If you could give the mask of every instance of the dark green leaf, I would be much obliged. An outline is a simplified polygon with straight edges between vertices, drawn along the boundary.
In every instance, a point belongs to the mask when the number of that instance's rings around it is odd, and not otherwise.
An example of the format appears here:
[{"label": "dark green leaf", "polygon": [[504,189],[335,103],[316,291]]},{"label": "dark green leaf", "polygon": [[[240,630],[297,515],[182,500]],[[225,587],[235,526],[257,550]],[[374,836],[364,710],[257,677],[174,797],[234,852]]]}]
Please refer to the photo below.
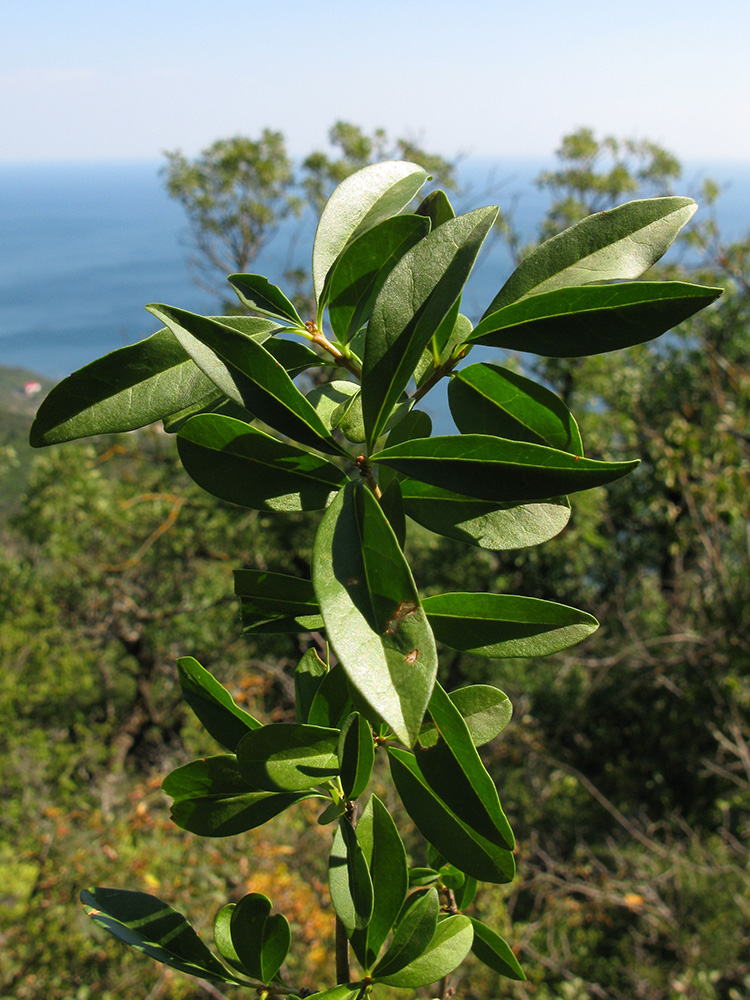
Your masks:
[{"label": "dark green leaf", "polygon": [[141,892],[99,887],[81,891],[81,901],[88,915],[98,924],[121,940],[162,963],[198,978],[237,985],[242,983],[229,974],[203,943],[184,916],[156,897]]},{"label": "dark green leaf", "polygon": [[237,706],[229,692],[204,668],[193,657],[183,657],[177,660],[178,673],[183,697],[206,729],[219,743],[231,752],[235,751],[238,743],[248,730],[257,728],[261,725],[253,717]]},{"label": "dark green leaf", "polygon": [[409,887],[424,887],[432,885],[438,882],[439,878],[439,873],[434,869],[426,867],[409,868]]},{"label": "dark green leaf", "polygon": [[429,221],[416,215],[400,215],[386,220],[364,233],[348,245],[339,258],[331,275],[328,308],[330,326],[338,342],[345,345],[362,328],[369,318],[375,301],[389,273],[408,250],[430,231]]},{"label": "dark green leaf", "polygon": [[243,304],[253,311],[259,313],[279,319],[292,326],[304,328],[304,324],[294,306],[279,288],[271,283],[264,277],[254,274],[233,274],[228,276],[228,280],[235,290]]},{"label": "dark green leaf", "polygon": [[503,976],[518,981],[525,981],[526,977],[513,952],[505,940],[480,921],[470,917],[474,931],[474,938],[471,950],[479,960]]},{"label": "dark green leaf", "polygon": [[422,611],[414,582],[397,540],[374,496],[361,482],[348,484],[339,494],[322,519],[315,541],[313,556],[313,583],[330,641],[349,678],[367,704],[404,742],[415,742],[438,668],[432,633]]},{"label": "dark green leaf", "polygon": [[242,569],[234,571],[235,594],[241,599],[243,631],[247,633],[259,631],[297,632],[315,629],[322,624],[311,581],[284,574]]},{"label": "dark green leaf", "polygon": [[598,627],[597,619],[587,613],[565,605],[529,597],[480,593],[448,593],[424,599],[423,604],[437,639],[452,648],[477,655],[491,657],[523,657],[547,655],[578,643],[593,633]]},{"label": "dark green leaf", "polygon": [[399,971],[423,954],[429,945],[437,929],[439,908],[438,892],[433,886],[413,893],[406,901],[397,923],[393,938],[385,954],[372,971],[376,981]]},{"label": "dark green leaf", "polygon": [[233,418],[212,414],[192,417],[178,433],[178,448],[181,460],[187,472],[200,486],[221,499],[253,509],[273,511],[292,511],[321,509],[327,506],[332,496],[346,481],[344,473],[325,459],[280,441],[259,430]]},{"label": "dark green leaf", "polygon": [[270,915],[272,904],[269,898],[259,893],[250,893],[241,898],[231,913],[230,932],[235,951],[249,976],[268,985],[276,975],[288,952],[291,940],[290,924],[282,914]]},{"label": "dark green leaf", "polygon": [[374,744],[371,726],[363,716],[358,713],[351,713],[342,726],[337,750],[339,761],[340,778],[344,797],[348,800],[358,799],[367,788],[374,764]]},{"label": "dark green leaf", "polygon": [[379,501],[381,507],[398,541],[399,545],[403,549],[405,541],[406,527],[404,509],[400,486],[398,480],[394,478],[383,491]]},{"label": "dark green leaf", "polygon": [[473,929],[469,918],[462,915],[454,915],[440,921],[430,943],[420,956],[399,971],[383,977],[378,977],[376,981],[399,988],[415,988],[436,982],[454,970],[464,959],[470,950],[473,938]]},{"label": "dark green leaf", "polygon": [[472,324],[467,317],[459,313],[461,302],[459,300],[443,322],[417,364],[414,374],[416,386],[420,388],[434,375],[437,365],[444,365],[456,352],[458,347],[466,341],[472,330]]},{"label": "dark green leaf", "polygon": [[237,758],[240,773],[252,787],[273,791],[295,792],[311,788],[326,782],[338,774],[337,746],[339,731],[317,726],[282,723],[269,725],[248,733],[242,740],[237,749]]},{"label": "dark green leaf", "polygon": [[459,911],[462,911],[469,907],[475,898],[477,890],[477,880],[470,876],[466,876],[463,885],[458,889],[454,893],[455,904]]},{"label": "dark green leaf", "polygon": [[352,703],[346,673],[341,664],[336,664],[329,670],[319,686],[310,707],[308,721],[310,725],[339,729],[344,720],[352,713]]},{"label": "dark green leaf", "polygon": [[662,256],[698,207],[692,199],[681,197],[665,197],[630,202],[607,211],[590,216],[542,244],[529,254],[508,280],[485,312],[486,316],[525,296],[549,291],[559,288],[616,280],[636,279]]},{"label": "dark green leaf", "polygon": [[527,297],[485,317],[469,336],[469,342],[553,357],[577,357],[614,351],[654,339],[717,299],[723,290],[678,281],[664,282],[637,281],[607,285],[597,285],[558,289]]},{"label": "dark green leaf", "polygon": [[410,380],[425,348],[459,298],[480,248],[495,219],[497,209],[492,207],[477,210],[449,221],[427,236],[404,255],[388,277],[375,304],[367,332],[363,370],[363,415],[370,448],[384,431],[394,406]]},{"label": "dark green leaf", "polygon": [[316,650],[311,647],[303,656],[296,667],[294,676],[295,688],[295,717],[297,723],[305,724],[310,722],[309,717],[310,708],[313,703],[315,696],[328,672],[327,666],[320,658]]},{"label": "dark green leaf", "polygon": [[312,264],[314,291],[320,314],[325,303],[323,288],[330,270],[346,246],[360,235],[386,219],[399,214],[406,207],[428,178],[424,169],[411,162],[385,161],[368,166],[346,178],[334,191],[323,210],[316,232],[313,249]]},{"label": "dark green leaf", "polygon": [[416,210],[416,214],[425,217],[430,220],[432,230],[455,217],[455,213],[445,192],[441,190],[435,190],[426,196]]},{"label": "dark green leaf", "polygon": [[501,367],[480,362],[463,369],[453,375],[449,384],[448,393],[451,415],[462,434],[486,434],[544,445],[582,456],[583,450],[579,429],[568,409],[554,393],[533,381]]},{"label": "dark green leaf", "polygon": [[498,847],[462,822],[432,790],[420,770],[412,753],[390,747],[388,751],[393,779],[405,808],[421,833],[446,859],[466,873],[480,880],[496,883],[504,883],[512,880],[515,870],[513,855],[510,851]]},{"label": "dark green leaf", "polygon": [[587,489],[614,481],[632,471],[640,462],[605,462],[582,458],[544,446],[485,435],[468,434],[424,439],[416,439],[385,449],[371,456],[371,461],[384,464],[407,476],[452,492],[460,492],[471,498],[501,502],[513,501],[518,502],[545,500],[549,497]]},{"label": "dark green leaf", "polygon": [[329,885],[332,903],[337,915],[350,936],[354,931],[366,928],[371,918],[373,910],[373,887],[369,869],[354,829],[347,818],[342,818],[334,838],[329,859]]},{"label": "dark green leaf", "polygon": [[[418,437],[429,437],[432,432],[432,420],[426,412],[414,409],[406,411],[394,425],[387,438],[388,445],[399,443]],[[379,484],[384,493],[394,479],[400,478],[394,470],[383,467],[378,470]]]},{"label": "dark green leaf", "polygon": [[292,340],[279,336],[275,336],[263,340],[263,346],[285,369],[291,377],[303,371],[313,368],[326,367],[328,363],[322,356],[311,350],[298,340]]}]

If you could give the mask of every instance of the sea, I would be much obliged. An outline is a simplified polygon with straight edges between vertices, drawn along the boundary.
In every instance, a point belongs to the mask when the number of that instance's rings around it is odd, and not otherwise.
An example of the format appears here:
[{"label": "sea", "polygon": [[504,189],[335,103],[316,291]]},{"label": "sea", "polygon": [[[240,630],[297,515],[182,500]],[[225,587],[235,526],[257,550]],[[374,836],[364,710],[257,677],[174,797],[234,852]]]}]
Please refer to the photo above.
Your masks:
[{"label": "sea", "polygon": [[[56,380],[102,355],[150,335],[160,324],[143,309],[147,303],[160,302],[207,314],[220,311],[218,297],[197,286],[187,262],[190,255],[187,221],[181,206],[166,195],[159,162],[104,163],[0,164],[0,366],[24,369]],[[554,160],[476,159],[461,162],[458,175],[464,193],[456,200],[459,211],[494,203],[509,213],[524,240],[533,239],[550,197],[532,183],[541,170],[554,168]],[[726,240],[750,237],[750,163],[688,163],[676,191],[698,197],[702,178],[711,177],[724,188],[715,213]],[[285,270],[291,266],[308,267],[316,222],[310,214],[281,228],[254,262],[253,270],[282,285]],[[511,256],[501,239],[493,238],[487,244],[472,275],[461,308],[475,321],[512,271]]]}]

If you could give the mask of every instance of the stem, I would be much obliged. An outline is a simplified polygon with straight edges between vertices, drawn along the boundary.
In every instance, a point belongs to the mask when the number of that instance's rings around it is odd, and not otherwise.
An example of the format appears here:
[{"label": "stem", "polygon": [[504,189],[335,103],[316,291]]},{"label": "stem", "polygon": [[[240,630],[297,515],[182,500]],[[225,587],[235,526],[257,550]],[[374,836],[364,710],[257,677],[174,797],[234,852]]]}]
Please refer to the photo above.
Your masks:
[{"label": "stem", "polygon": [[349,357],[327,339],[315,322],[311,320],[304,324],[310,336],[311,341],[321,347],[337,360],[338,364],[352,373],[361,382],[362,372],[358,365]]},{"label": "stem", "polygon": [[371,467],[368,462],[366,456],[363,454],[357,457],[356,462],[360,472],[374,496],[379,500],[382,498],[382,492],[376,480]]},{"label": "stem", "polygon": [[349,983],[350,978],[349,953],[349,943],[345,929],[339,917],[337,915],[335,927],[335,952],[336,978],[337,984]]},{"label": "stem", "polygon": [[449,374],[458,363],[465,355],[465,348],[458,355],[450,358],[440,366],[436,367],[432,374],[416,391],[412,398],[412,402],[416,403],[427,394],[436,383]]}]

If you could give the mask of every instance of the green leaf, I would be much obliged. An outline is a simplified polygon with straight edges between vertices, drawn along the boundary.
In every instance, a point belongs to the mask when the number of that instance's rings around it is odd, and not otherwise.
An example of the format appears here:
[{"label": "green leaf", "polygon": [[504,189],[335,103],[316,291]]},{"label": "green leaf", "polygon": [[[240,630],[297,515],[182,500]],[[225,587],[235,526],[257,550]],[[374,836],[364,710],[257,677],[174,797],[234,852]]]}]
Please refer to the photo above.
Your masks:
[{"label": "green leaf", "polygon": [[327,367],[328,363],[323,357],[307,347],[298,340],[292,340],[279,336],[274,336],[262,341],[264,347],[285,369],[291,377],[311,368]]},{"label": "green leaf", "polygon": [[239,772],[236,759],[232,754],[196,760],[172,771],[164,780],[162,788],[167,795],[174,798],[171,815],[176,825],[200,836],[213,837],[233,836],[262,825],[297,802],[309,796],[305,794],[276,794],[252,788]]},{"label": "green leaf", "polygon": [[599,354],[625,348],[654,339],[713,302],[722,294],[722,290],[678,281],[660,282],[637,281],[607,285],[597,285],[558,289],[527,297],[485,317],[468,338],[468,342],[555,357],[576,357]]},{"label": "green leaf", "polygon": [[[508,724],[512,716],[512,707],[509,697],[497,688],[490,685],[480,684],[461,688],[449,693],[449,697],[460,713],[466,725],[475,748],[494,740]],[[419,744],[425,748],[435,745],[439,737],[438,730],[429,722],[419,734]]]},{"label": "green leaf", "polygon": [[528,255],[504,285],[485,312],[484,317],[525,296],[550,291],[557,288],[583,285],[599,282],[637,278],[662,256],[698,207],[692,199],[681,197],[665,197],[634,201],[588,217],[556,236],[544,242]]},{"label": "green leaf", "polygon": [[338,342],[346,345],[369,319],[375,301],[388,275],[405,253],[430,231],[429,221],[416,215],[400,215],[386,220],[364,233],[348,245],[339,258],[331,274],[328,310],[330,326]]},{"label": "green leaf", "polygon": [[470,320],[459,312],[461,303],[459,299],[453,308],[441,325],[423,354],[415,369],[414,376],[417,387],[421,389],[424,384],[432,377],[436,370],[435,356],[437,356],[439,366],[445,364],[456,352],[458,347],[466,341],[472,330],[472,325]]},{"label": "green leaf", "polygon": [[307,446],[338,454],[341,450],[313,408],[278,361],[256,340],[244,336],[227,325],[187,311],[163,305],[149,305],[148,310],[168,326],[183,347],[204,372],[229,399],[239,403],[271,427]]},{"label": "green leaf", "polygon": [[342,402],[339,408],[333,416],[339,429],[348,440],[354,443],[363,443],[366,439],[366,433],[363,420],[362,409],[361,389],[347,402]]},{"label": "green leaf", "polygon": [[432,885],[439,881],[439,873],[434,869],[426,867],[409,868],[409,887],[424,887]]},{"label": "green leaf", "polygon": [[444,223],[455,217],[455,213],[445,192],[441,190],[435,190],[426,196],[415,211],[415,214],[426,217],[431,223],[431,227],[433,230]]},{"label": "green leaf", "polygon": [[439,534],[487,549],[502,550],[538,545],[557,535],[568,523],[571,511],[566,497],[550,499],[544,502],[520,504],[476,500],[408,478],[400,481],[405,513],[423,526]]},{"label": "green leaf", "polygon": [[184,916],[156,897],[141,892],[99,887],[83,890],[80,897],[87,914],[97,923],[122,941],[149,956],[173,968],[202,979],[236,985],[243,984],[228,973],[203,943]]},{"label": "green leaf", "polygon": [[361,482],[347,484],[330,506],[318,527],[313,552],[313,583],[330,641],[350,680],[370,708],[393,729],[399,739],[410,744],[416,739],[438,669],[433,636],[423,612],[411,573],[396,538],[376,499]]},{"label": "green leaf", "polygon": [[375,981],[381,981],[381,977],[385,977],[399,972],[425,952],[434,936],[438,924],[439,902],[437,890],[433,887],[418,891],[409,896],[399,917],[393,938],[385,954],[372,971]]},{"label": "green leaf", "polygon": [[474,931],[474,937],[471,950],[479,960],[504,977],[519,981],[525,981],[526,977],[512,950],[503,938],[480,921],[474,918],[470,918]]},{"label": "green leaf", "polygon": [[315,235],[312,258],[312,267],[314,291],[320,314],[325,303],[323,291],[328,274],[346,246],[360,235],[386,219],[399,214],[409,203],[428,178],[426,171],[414,163],[394,161],[385,161],[364,168],[347,177],[334,191],[324,208]]},{"label": "green leaf", "polygon": [[448,388],[450,410],[457,427],[464,434],[486,434],[544,445],[582,456],[583,448],[577,423],[563,402],[551,391],[531,380],[501,367],[480,362],[463,369],[453,375]]},{"label": "green leaf", "polygon": [[315,726],[279,723],[268,725],[248,733],[242,740],[237,749],[237,757],[240,773],[253,787],[273,791],[295,792],[311,788],[326,782],[338,774],[337,746],[339,734],[338,730]]},{"label": "green leaf", "polygon": [[[387,438],[388,445],[399,443],[418,437],[429,437],[432,432],[432,421],[430,417],[425,411],[411,409],[406,411],[393,426]],[[378,470],[379,484],[384,493],[393,480],[400,478],[393,470],[383,467]]]},{"label": "green leaf", "polygon": [[353,987],[349,984],[341,984],[327,990],[308,995],[306,1000],[357,1000],[361,993],[361,984],[357,984]]},{"label": "green leaf", "polygon": [[344,796],[348,800],[358,799],[364,792],[369,782],[374,763],[374,745],[372,727],[361,714],[355,712],[348,717],[342,726],[337,749],[341,784]]},{"label": "green leaf", "polygon": [[269,915],[273,904],[269,898],[259,893],[250,893],[241,898],[231,913],[230,926],[231,939],[236,953],[249,976],[269,985],[278,972],[288,953],[291,941],[291,933],[288,921],[282,914]]},{"label": "green leaf", "polygon": [[238,707],[229,692],[193,657],[183,657],[177,660],[178,674],[183,697],[206,729],[219,743],[231,752],[235,751],[238,743],[248,730],[258,728],[261,724],[245,711]]},{"label": "green leaf", "polygon": [[322,626],[322,620],[313,590],[311,581],[284,574],[265,571],[242,569],[234,571],[234,582],[235,594],[241,599],[243,632],[248,633],[260,631],[296,632],[312,630]]},{"label": "green leaf", "polygon": [[442,856],[467,874],[483,881],[502,883],[511,881],[515,872],[513,854],[489,841],[458,818],[431,788],[420,770],[413,753],[389,747],[388,752],[393,779],[406,810],[424,837],[439,851]]},{"label": "green leaf", "polygon": [[458,889],[454,891],[454,897],[456,906],[460,912],[469,907],[475,898],[477,890],[477,880],[470,876],[466,876],[463,885]]},{"label": "green leaf", "polygon": [[282,442],[259,430],[233,418],[214,414],[193,416],[178,433],[178,449],[182,463],[188,473],[200,486],[221,499],[252,509],[275,511],[293,511],[323,509],[327,506],[336,490],[346,482],[345,474],[325,459]]},{"label": "green leaf", "polygon": [[304,324],[294,306],[279,288],[268,281],[265,277],[254,274],[231,274],[227,279],[233,287],[242,303],[252,311],[279,319],[292,326],[304,329]]},{"label": "green leaf", "polygon": [[370,872],[373,888],[373,907],[371,919],[365,930],[355,932],[351,938],[351,944],[363,969],[368,970],[375,961],[399,914],[405,899],[408,886],[408,874],[406,850],[397,828],[387,808],[377,796],[372,795],[359,820],[357,827],[357,840],[361,847]]},{"label": "green leaf", "polygon": [[545,500],[549,497],[587,489],[614,481],[633,470],[640,462],[605,462],[582,458],[545,446],[479,434],[416,439],[387,448],[371,456],[371,462],[383,464],[417,480],[479,500],[524,502]]},{"label": "green leaf", "polygon": [[420,770],[432,789],[463,823],[497,846],[512,851],[515,846],[514,836],[501,806],[496,787],[478,754],[466,724],[459,710],[437,681],[428,708],[439,736],[438,742],[426,747],[416,744],[415,755]]},{"label": "green leaf", "polygon": [[316,726],[327,727],[338,730],[343,722],[352,713],[352,703],[346,673],[341,664],[336,664],[326,674],[316,692],[309,710],[308,724]]},{"label": "green leaf", "polygon": [[228,903],[219,910],[214,921],[214,941],[221,957],[226,963],[245,976],[246,970],[237,953],[231,938],[231,917],[236,905],[235,903]]},{"label": "green leaf", "polygon": [[523,657],[547,655],[576,644],[591,635],[598,627],[597,619],[587,613],[562,604],[529,597],[480,593],[447,593],[424,599],[423,604],[437,639],[452,648],[475,655],[491,657]]},{"label": "green leaf", "polygon": [[329,858],[329,885],[332,904],[348,935],[367,926],[371,918],[373,909],[373,887],[369,869],[354,829],[347,818],[341,818],[334,838]]},{"label": "green leaf", "polygon": [[468,917],[461,915],[453,915],[439,922],[432,939],[424,952],[411,963],[399,971],[383,977],[378,977],[375,981],[399,988],[415,988],[436,982],[454,970],[463,961],[470,950],[473,938],[473,927]]},{"label": "green leaf", "polygon": [[376,301],[367,331],[363,369],[363,415],[370,448],[384,431],[392,410],[410,380],[427,344],[456,303],[468,278],[479,250],[496,217],[497,208],[491,207],[477,210],[449,221],[427,236],[404,255],[388,277]]},{"label": "green leaf", "polygon": [[394,478],[383,491],[379,501],[381,507],[396,537],[400,547],[404,549],[406,529],[404,509],[400,486],[398,479]]},{"label": "green leaf", "polygon": [[309,648],[299,662],[295,670],[294,680],[295,686],[295,718],[297,723],[304,724],[309,723],[309,713],[316,694],[328,673],[328,669],[314,648]]},{"label": "green leaf", "polygon": [[359,394],[361,388],[356,382],[341,380],[334,380],[316,386],[308,393],[306,398],[316,411],[324,425],[330,430],[337,426],[353,397]]}]

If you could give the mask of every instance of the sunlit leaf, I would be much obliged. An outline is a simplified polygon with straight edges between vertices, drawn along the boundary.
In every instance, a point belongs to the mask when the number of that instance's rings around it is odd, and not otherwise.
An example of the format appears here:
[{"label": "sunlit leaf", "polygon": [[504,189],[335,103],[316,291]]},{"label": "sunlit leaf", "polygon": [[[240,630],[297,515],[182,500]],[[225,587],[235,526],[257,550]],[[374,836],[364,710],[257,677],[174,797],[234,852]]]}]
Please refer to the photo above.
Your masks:
[{"label": "sunlit leaf", "polygon": [[454,970],[464,959],[470,950],[473,939],[473,928],[470,919],[463,915],[453,915],[439,922],[432,939],[421,955],[399,971],[382,977],[378,976],[376,981],[395,987],[406,988],[415,988],[436,982]]},{"label": "sunlit leaf", "polygon": [[260,727],[260,723],[237,705],[228,691],[193,657],[183,657],[177,660],[178,674],[183,697],[206,729],[220,744],[233,753],[240,740],[248,730]]},{"label": "sunlit leaf", "polygon": [[499,935],[480,921],[474,918],[470,918],[474,929],[474,937],[471,949],[478,959],[504,977],[519,981],[525,981],[526,977],[511,948]]},{"label": "sunlit leaf", "polygon": [[237,759],[240,772],[245,780],[256,788],[274,791],[290,792],[301,791],[324,783],[338,774],[338,762],[337,749],[339,734],[338,730],[308,725],[278,723],[265,726],[248,733],[241,741],[237,749]]},{"label": "sunlit leaf", "polygon": [[263,276],[254,274],[231,274],[227,279],[235,290],[242,303],[252,311],[276,318],[294,326],[303,328],[304,324],[294,306],[279,288],[271,283]]}]

